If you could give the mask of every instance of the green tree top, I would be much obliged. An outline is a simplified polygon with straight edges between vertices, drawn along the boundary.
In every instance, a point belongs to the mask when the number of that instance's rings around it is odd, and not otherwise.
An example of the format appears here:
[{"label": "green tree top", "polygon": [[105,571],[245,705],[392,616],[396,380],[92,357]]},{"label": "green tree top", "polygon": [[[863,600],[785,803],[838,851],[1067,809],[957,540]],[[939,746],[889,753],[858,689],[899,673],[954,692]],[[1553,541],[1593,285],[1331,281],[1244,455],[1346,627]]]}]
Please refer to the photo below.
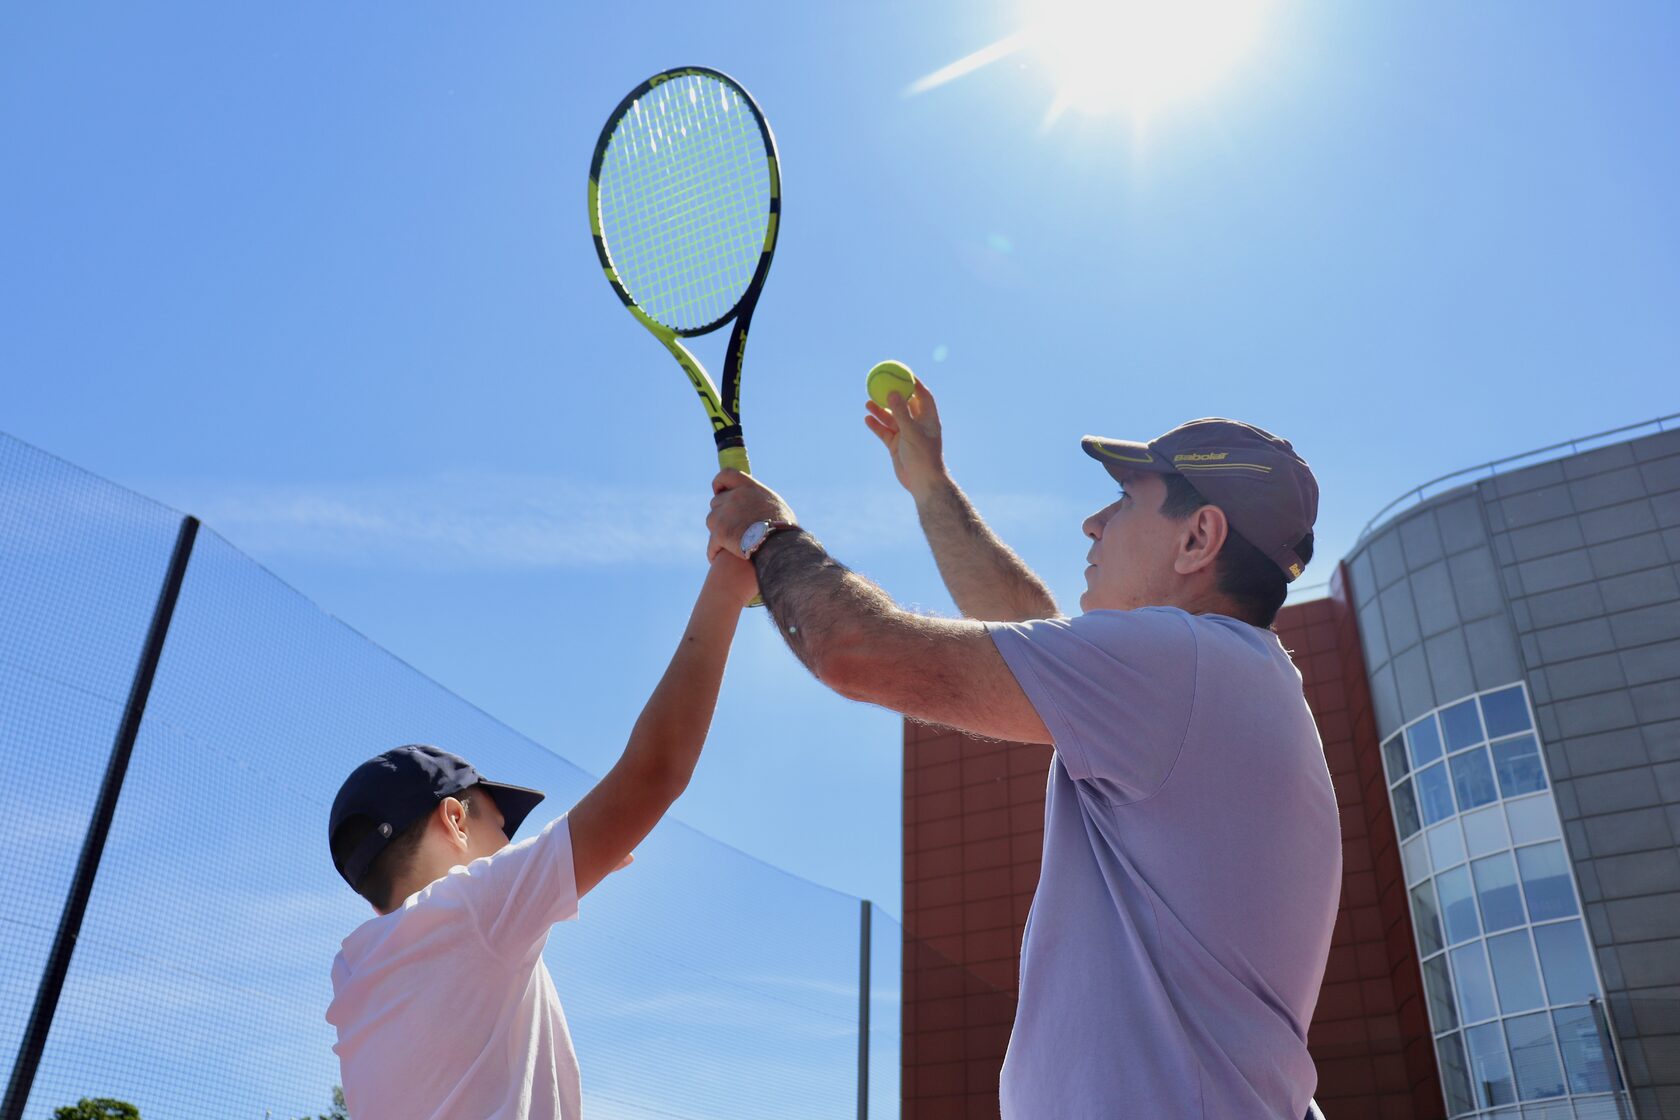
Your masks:
[{"label": "green tree top", "polygon": [[137,1107],[127,1102],[109,1098],[82,1098],[75,1105],[59,1107],[54,1111],[54,1120],[141,1120],[140,1113]]}]

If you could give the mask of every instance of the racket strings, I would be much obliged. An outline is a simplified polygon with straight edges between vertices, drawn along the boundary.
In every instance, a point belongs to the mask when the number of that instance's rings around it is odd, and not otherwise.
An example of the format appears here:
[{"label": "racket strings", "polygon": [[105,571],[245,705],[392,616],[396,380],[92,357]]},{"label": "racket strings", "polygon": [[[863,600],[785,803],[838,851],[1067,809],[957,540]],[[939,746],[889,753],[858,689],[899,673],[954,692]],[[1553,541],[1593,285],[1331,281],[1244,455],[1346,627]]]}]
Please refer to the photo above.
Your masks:
[{"label": "racket strings", "polygon": [[[692,144],[705,124],[696,125],[695,116],[707,117],[711,99],[698,99],[691,90],[689,99],[668,99],[652,114],[647,156],[655,156],[663,139],[666,158],[654,164],[665,176],[662,186],[651,194],[645,213],[663,221],[665,236],[672,244],[662,250],[655,239],[644,237],[639,242],[652,251],[637,254],[636,267],[650,273],[656,291],[648,293],[649,313],[666,312],[668,326],[694,327],[722,316],[733,304],[750,273],[750,220],[721,224],[718,217],[742,217],[746,183],[739,173],[742,160],[717,160],[718,151],[697,150]],[[723,148],[726,157],[739,152],[740,140],[754,137],[729,137],[734,143]]]},{"label": "racket strings", "polygon": [[723,318],[736,304],[751,281],[768,229],[770,190],[768,153],[753,109],[733,88],[711,77],[692,75],[666,82],[636,101],[615,126],[604,157],[598,182],[601,228],[616,273],[636,304],[656,320],[675,329],[692,329]]}]

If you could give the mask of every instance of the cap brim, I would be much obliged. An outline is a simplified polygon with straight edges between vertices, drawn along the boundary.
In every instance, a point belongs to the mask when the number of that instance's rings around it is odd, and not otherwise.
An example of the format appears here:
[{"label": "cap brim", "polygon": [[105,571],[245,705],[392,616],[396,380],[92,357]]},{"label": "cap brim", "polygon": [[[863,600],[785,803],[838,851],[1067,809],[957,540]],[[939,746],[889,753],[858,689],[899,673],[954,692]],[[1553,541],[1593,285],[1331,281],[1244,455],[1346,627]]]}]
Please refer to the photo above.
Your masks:
[{"label": "cap brim", "polygon": [[503,815],[503,831],[510,838],[515,834],[522,823],[535,807],[545,799],[546,794],[532,789],[481,780],[478,784],[490,791]]},{"label": "cap brim", "polygon": [[1122,473],[1139,471],[1163,474],[1175,473],[1174,468],[1163,456],[1153,451],[1144,443],[1087,435],[1081,439],[1082,449],[1091,457],[1104,465],[1112,476],[1119,477]]}]

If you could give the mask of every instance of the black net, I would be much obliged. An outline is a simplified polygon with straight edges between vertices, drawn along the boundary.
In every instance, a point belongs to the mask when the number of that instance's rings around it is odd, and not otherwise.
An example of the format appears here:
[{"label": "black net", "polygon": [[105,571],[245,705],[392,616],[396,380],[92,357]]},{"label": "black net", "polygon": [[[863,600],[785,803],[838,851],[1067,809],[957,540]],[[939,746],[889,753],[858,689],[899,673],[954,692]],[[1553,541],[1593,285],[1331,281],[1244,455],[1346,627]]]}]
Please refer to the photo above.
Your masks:
[{"label": "black net", "polygon": [[[328,855],[325,820],[338,783],[361,760],[402,742],[433,742],[468,756],[486,775],[549,792],[521,834],[528,836],[575,801],[593,780],[559,756],[512,732],[322,612],[207,528],[199,533],[25,1117],[41,1120],[84,1097],[131,1101],[144,1117],[304,1117],[328,1113],[339,1074],[325,1013],[338,943],[372,912],[337,878]],[[610,1117],[856,1117],[859,1055],[860,904],[667,820],[638,851],[638,860],[583,900],[581,920],[554,929],[545,954],[573,1031],[589,1114]],[[178,529],[180,516],[0,436],[0,665],[0,748],[29,858],[3,861],[5,953],[0,969],[0,1044],[9,1063],[18,1051]],[[872,959],[871,1116],[897,1116],[897,929],[877,911]]]}]

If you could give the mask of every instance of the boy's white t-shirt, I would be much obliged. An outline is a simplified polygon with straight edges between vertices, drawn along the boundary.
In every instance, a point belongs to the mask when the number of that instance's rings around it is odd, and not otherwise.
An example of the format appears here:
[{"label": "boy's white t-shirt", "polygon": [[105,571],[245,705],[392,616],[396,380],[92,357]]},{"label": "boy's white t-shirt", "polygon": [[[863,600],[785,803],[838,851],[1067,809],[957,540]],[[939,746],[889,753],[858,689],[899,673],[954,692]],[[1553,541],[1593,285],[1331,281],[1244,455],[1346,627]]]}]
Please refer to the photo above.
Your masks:
[{"label": "boy's white t-shirt", "polygon": [[450,872],[407,899],[399,909],[366,922],[346,937],[331,969],[334,997],[325,1017],[335,1028],[346,1104],[354,1120],[438,1120],[469,1117],[480,1120],[576,1120],[580,1115],[580,1073],[563,1011],[541,954],[552,924],[577,917],[578,902],[569,827],[565,816],[550,822],[541,833]]}]

